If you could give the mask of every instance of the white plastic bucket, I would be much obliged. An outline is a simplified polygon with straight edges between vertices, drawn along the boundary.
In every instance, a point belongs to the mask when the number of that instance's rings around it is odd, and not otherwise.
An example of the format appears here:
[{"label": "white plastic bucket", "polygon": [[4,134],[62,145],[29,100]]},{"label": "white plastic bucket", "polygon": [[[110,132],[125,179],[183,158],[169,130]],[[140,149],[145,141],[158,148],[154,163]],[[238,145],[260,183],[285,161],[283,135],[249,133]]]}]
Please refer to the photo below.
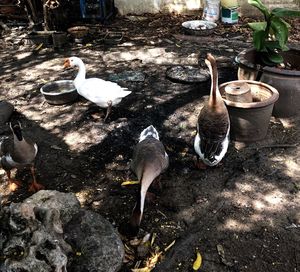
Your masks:
[{"label": "white plastic bucket", "polygon": [[205,3],[204,7],[203,12],[202,18],[205,20],[209,21],[214,22],[218,21],[220,16],[220,0],[206,0]]}]

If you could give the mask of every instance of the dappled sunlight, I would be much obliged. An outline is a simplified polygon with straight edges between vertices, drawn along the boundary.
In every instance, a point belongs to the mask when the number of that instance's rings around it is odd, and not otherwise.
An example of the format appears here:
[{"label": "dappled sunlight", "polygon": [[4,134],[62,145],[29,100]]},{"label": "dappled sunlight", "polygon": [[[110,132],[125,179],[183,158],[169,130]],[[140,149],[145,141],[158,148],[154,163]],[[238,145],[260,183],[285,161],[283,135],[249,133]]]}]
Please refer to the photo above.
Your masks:
[{"label": "dappled sunlight", "polygon": [[198,54],[192,53],[184,57],[179,55],[178,53],[172,52],[167,52],[164,47],[149,47],[145,46],[143,47],[125,51],[109,52],[103,56],[103,60],[107,63],[125,61],[131,61],[137,59],[141,60],[144,64],[151,63],[165,65],[174,65],[178,64],[193,65],[198,65]]},{"label": "dappled sunlight", "polygon": [[266,181],[266,180],[256,177],[250,184],[247,178],[243,179],[239,177],[239,181],[235,183],[234,189],[230,190],[226,190],[220,195],[230,201],[231,205],[247,210],[248,216],[242,219],[234,218],[225,218],[224,223],[220,225],[220,229],[225,229],[237,231],[248,231],[255,227],[259,223],[268,224],[273,227],[279,224],[280,219],[279,219],[282,214],[288,215],[291,212],[298,207],[299,209],[299,196],[291,194],[287,191],[283,191],[273,184]]},{"label": "dappled sunlight", "polygon": [[[264,196],[263,198],[267,204],[271,205],[271,209],[280,210],[280,206],[281,207],[285,206],[287,199],[288,195],[286,194],[284,194],[277,189],[274,190]],[[270,207],[269,205],[268,207]]]},{"label": "dappled sunlight", "polygon": [[81,206],[84,206],[86,203],[88,201],[95,190],[95,188],[88,188],[90,189],[85,189],[80,191],[76,193],[75,194],[77,198],[80,203]]},{"label": "dappled sunlight", "polygon": [[76,116],[74,116],[75,108],[82,108],[82,106],[75,104],[76,105],[65,106],[67,105],[61,106],[65,111],[66,112],[61,112],[57,115],[57,106],[53,106],[47,107],[40,112],[32,113],[29,115],[33,120],[37,115],[42,121],[42,127],[43,127],[48,130],[51,130],[61,126],[62,122],[64,124],[71,124],[76,120]]},{"label": "dappled sunlight", "polygon": [[289,118],[280,118],[280,120],[285,129],[289,129],[295,126],[294,122]]},{"label": "dappled sunlight", "polygon": [[89,129],[82,127],[84,128],[81,128],[76,131],[71,131],[66,134],[63,138],[63,141],[69,146],[70,150],[75,151],[82,151],[86,149],[92,145],[101,143],[101,142],[106,136],[105,134],[100,131],[95,127],[89,128]]},{"label": "dappled sunlight", "polygon": [[252,226],[252,224],[248,224],[242,223],[237,220],[233,219],[227,219],[222,227],[222,229],[234,231],[250,231]]},{"label": "dappled sunlight", "polygon": [[294,158],[290,158],[284,161],[286,168],[285,173],[292,178],[297,178],[299,181],[300,177],[300,174],[299,163],[296,163],[294,160]]},{"label": "dappled sunlight", "polygon": [[[203,106],[203,100],[201,97],[199,100],[195,100],[194,99],[193,104],[185,105],[181,106],[183,107],[178,107],[175,112],[168,117],[163,123],[163,125],[170,133],[169,137],[172,137],[172,134],[174,134],[174,129],[176,132],[176,137],[179,138],[184,138],[186,137],[191,138],[195,137],[198,115],[200,111]],[[180,120],[180,122],[177,121]]]},{"label": "dappled sunlight", "polygon": [[20,53],[15,55],[15,57],[18,59],[16,60],[21,60],[28,57],[33,53],[30,52],[23,52],[25,53]]}]

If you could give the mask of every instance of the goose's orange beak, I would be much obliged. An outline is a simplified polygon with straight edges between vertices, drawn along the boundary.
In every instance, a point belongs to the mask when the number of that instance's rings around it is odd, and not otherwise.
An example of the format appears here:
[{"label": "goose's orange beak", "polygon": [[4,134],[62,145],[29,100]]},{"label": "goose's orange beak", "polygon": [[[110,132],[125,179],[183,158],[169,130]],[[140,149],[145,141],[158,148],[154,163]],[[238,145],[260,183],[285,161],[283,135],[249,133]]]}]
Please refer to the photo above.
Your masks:
[{"label": "goose's orange beak", "polygon": [[68,68],[71,67],[70,62],[70,60],[68,58],[64,60],[64,66],[63,64],[64,68]]}]

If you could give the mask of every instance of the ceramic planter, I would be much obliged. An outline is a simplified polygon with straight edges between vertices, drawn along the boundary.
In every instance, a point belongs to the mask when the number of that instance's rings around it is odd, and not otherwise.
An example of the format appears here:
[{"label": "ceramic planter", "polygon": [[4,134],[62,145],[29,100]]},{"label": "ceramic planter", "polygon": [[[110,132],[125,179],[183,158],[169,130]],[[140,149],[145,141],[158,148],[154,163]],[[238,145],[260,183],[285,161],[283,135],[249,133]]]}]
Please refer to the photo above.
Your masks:
[{"label": "ceramic planter", "polygon": [[[278,91],[273,87],[267,84],[260,82],[249,80],[238,80],[224,83],[220,85],[219,88],[229,113],[231,125],[230,138],[237,141],[246,142],[258,141],[264,139],[267,133],[268,127],[274,104],[277,100],[279,96]],[[244,84],[245,82],[249,85],[252,97],[252,102],[236,102],[225,99],[225,88],[231,84]]]},{"label": "ceramic planter", "polygon": [[238,79],[243,80],[258,80],[272,86],[278,90],[279,94],[279,98],[274,106],[273,115],[277,117],[289,117],[296,114],[300,103],[300,50],[292,49],[282,53],[285,62],[290,63],[292,67],[296,67],[296,70],[278,69],[280,68],[264,66],[260,64],[256,51],[253,48],[242,52],[238,55],[236,59],[239,65],[238,75]]}]

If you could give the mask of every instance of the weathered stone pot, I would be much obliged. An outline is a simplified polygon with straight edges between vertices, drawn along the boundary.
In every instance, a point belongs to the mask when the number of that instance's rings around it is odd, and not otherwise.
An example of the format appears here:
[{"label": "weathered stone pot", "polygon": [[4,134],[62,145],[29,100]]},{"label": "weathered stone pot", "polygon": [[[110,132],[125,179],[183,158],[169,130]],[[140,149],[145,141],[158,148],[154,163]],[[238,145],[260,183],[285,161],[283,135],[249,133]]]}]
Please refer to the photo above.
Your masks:
[{"label": "weathered stone pot", "polygon": [[[249,80],[238,80],[224,83],[218,86],[229,113],[231,125],[230,138],[237,141],[246,142],[258,141],[264,139],[267,133],[268,127],[274,104],[277,100],[279,96],[278,91],[273,87],[267,84],[260,82]],[[232,83],[237,84],[242,84],[247,83],[251,90],[252,102],[236,102],[225,99],[225,87]]]},{"label": "weathered stone pot", "polygon": [[238,75],[238,79],[243,80],[257,80],[269,84],[278,90],[279,94],[279,98],[274,106],[273,115],[277,117],[289,117],[295,115],[299,107],[300,99],[300,50],[294,49],[284,52],[282,54],[285,63],[291,64],[291,66],[296,68],[296,70],[290,70],[273,67],[263,66],[259,61],[258,55],[254,49],[248,49],[239,54],[236,59],[239,65]]}]

